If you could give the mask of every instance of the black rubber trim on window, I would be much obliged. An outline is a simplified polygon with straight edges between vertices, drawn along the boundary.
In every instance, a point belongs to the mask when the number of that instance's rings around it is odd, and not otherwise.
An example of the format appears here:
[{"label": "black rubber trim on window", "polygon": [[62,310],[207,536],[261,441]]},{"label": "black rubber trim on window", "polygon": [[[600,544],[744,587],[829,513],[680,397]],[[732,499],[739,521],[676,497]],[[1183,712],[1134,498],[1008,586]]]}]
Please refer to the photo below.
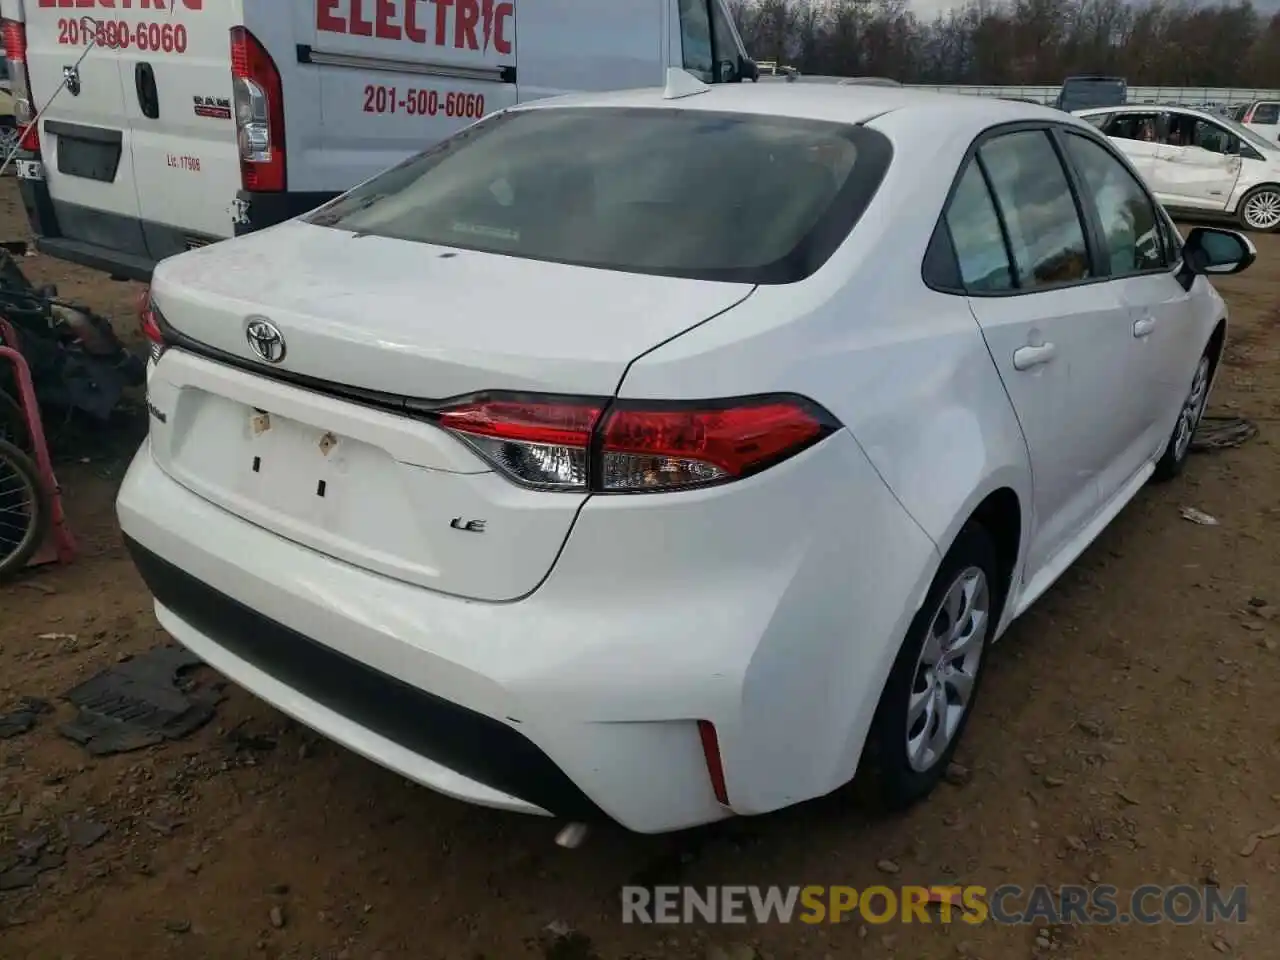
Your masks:
[{"label": "black rubber trim on window", "polygon": [[[1059,131],[1092,139],[1114,156],[1118,155],[1102,133],[1087,123],[1064,123],[1045,120],[1026,120],[1000,124],[986,129],[974,138],[958,166],[937,221],[945,225],[945,217],[969,163],[974,161],[981,146],[987,141],[1007,134],[1032,130],[1045,131],[1057,151],[1079,212],[1081,204],[1086,209],[1082,222],[1091,265],[1103,254],[1105,247],[1099,247],[1088,218],[1097,218],[1097,213],[1087,191],[1081,189],[1074,169],[1063,159],[1057,141]],[[1040,287],[992,291],[965,289],[962,294],[972,297],[989,298],[1028,295],[1111,281],[1109,272],[1069,283]],[[953,295],[962,292],[933,285],[922,259],[921,276],[926,286],[938,292]],[[988,181],[988,190],[1004,230],[1003,214]],[[1016,274],[1016,263],[1006,233],[1005,248]],[[1147,190],[1148,198],[1155,202]]]},{"label": "black rubber trim on window", "polygon": [[947,220],[945,215],[939,219],[926,250],[923,268],[923,275],[927,284],[933,289],[950,293],[964,294],[964,285]]},{"label": "black rubber trim on window", "polygon": [[145,583],[160,604],[221,647],[313,701],[399,745],[479,783],[521,799],[557,815],[579,821],[610,820],[534,742],[506,724],[433,695],[350,658],[268,618],[189,575],[127,536],[125,544]]}]

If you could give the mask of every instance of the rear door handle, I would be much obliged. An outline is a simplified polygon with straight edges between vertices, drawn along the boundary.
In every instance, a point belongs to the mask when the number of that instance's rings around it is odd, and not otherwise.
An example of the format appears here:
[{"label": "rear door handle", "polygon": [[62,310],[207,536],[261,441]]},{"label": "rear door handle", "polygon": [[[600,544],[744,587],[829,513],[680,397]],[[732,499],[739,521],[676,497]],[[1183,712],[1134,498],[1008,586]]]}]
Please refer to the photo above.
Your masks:
[{"label": "rear door handle", "polygon": [[1144,315],[1135,321],[1133,325],[1133,333],[1134,337],[1139,339],[1147,337],[1154,331],[1157,321],[1152,315]]},{"label": "rear door handle", "polygon": [[1041,345],[1020,347],[1013,353],[1013,364],[1015,369],[1021,371],[1027,371],[1050,362],[1056,354],[1056,346],[1052,343],[1046,343]]}]

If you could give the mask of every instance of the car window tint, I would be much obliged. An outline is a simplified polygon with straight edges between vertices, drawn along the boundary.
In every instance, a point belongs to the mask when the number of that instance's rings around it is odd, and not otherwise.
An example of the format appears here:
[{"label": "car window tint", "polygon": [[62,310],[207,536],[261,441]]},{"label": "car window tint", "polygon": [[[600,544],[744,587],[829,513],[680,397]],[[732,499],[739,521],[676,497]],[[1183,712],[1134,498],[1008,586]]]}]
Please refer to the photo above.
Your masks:
[{"label": "car window tint", "polygon": [[1190,114],[1172,113],[1170,117],[1167,130],[1162,140],[1172,146],[1192,147],[1221,155],[1230,155],[1239,151],[1239,140],[1221,125]]},{"label": "car window tint", "polygon": [[1099,114],[1082,117],[1086,122],[1101,130],[1106,130],[1112,118],[1112,114]]},{"label": "car window tint", "polygon": [[307,217],[309,222],[363,234],[606,269],[751,283],[790,283],[817,270],[849,233],[880,184],[893,152],[885,136],[867,127],[760,114],[650,108],[541,108],[498,113],[361,185]]},{"label": "car window tint", "polygon": [[708,83],[715,82],[715,69],[713,61],[712,28],[707,0],[679,0],[679,10],[684,69]]},{"label": "car window tint", "polygon": [[1046,131],[1022,131],[997,137],[984,143],[979,151],[1008,231],[1018,286],[1027,289],[1081,280],[1091,275],[1084,230],[1064,171]]},{"label": "car window tint", "polygon": [[1014,280],[995,207],[978,164],[971,161],[957,188],[945,215],[962,280],[966,289],[976,292],[1008,291],[1014,287]]},{"label": "car window tint", "polygon": [[1112,122],[1105,128],[1108,135],[1115,138],[1138,141],[1155,142],[1157,134],[1159,116],[1155,113],[1128,113],[1111,115]]},{"label": "car window tint", "polygon": [[1264,103],[1259,105],[1254,109],[1251,121],[1251,123],[1272,125],[1277,124],[1280,120],[1280,104],[1274,103]]},{"label": "car window tint", "polygon": [[720,0],[709,0],[711,12],[712,35],[714,42],[714,55],[717,62],[718,80],[722,82],[733,82],[738,78],[740,69],[738,43],[733,27]]},{"label": "car window tint", "polygon": [[1086,185],[1096,207],[1103,228],[1112,275],[1116,276],[1163,268],[1168,265],[1156,208],[1134,176],[1103,146],[1082,136],[1068,135],[1066,139],[1067,150]]}]

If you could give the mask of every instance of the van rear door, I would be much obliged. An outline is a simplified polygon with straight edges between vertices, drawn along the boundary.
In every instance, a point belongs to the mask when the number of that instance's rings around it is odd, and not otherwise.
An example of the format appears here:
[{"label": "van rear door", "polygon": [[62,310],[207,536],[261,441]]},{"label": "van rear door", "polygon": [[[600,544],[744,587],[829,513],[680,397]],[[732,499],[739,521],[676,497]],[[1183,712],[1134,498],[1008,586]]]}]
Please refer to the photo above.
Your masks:
[{"label": "van rear door", "polygon": [[433,3],[417,0],[293,0],[298,27],[296,51],[270,50],[283,72],[286,60],[296,58],[296,70],[316,86],[320,108],[320,134],[302,141],[293,135],[288,101],[285,120],[289,146],[289,188],[293,191],[345,190],[460,130],[485,114],[516,104],[516,5],[510,0],[452,0]]},{"label": "van rear door", "polygon": [[[96,20],[83,14],[100,12],[27,0],[25,8],[27,44],[27,67],[34,108],[38,109],[54,97],[40,121],[40,137],[48,189],[63,239],[109,250],[121,256],[148,259],[141,221],[127,109],[121,79],[118,53],[104,44],[85,51],[102,27],[104,40],[111,42],[114,20]],[[71,76],[67,88],[54,96],[64,80],[64,71]]]},{"label": "van rear door", "polygon": [[117,4],[109,14],[119,37],[125,40],[113,55],[118,65],[125,119],[129,128],[142,229],[151,258],[157,261],[195,246],[232,235],[232,207],[241,181],[232,102],[231,27],[242,23],[241,0],[175,0]]}]

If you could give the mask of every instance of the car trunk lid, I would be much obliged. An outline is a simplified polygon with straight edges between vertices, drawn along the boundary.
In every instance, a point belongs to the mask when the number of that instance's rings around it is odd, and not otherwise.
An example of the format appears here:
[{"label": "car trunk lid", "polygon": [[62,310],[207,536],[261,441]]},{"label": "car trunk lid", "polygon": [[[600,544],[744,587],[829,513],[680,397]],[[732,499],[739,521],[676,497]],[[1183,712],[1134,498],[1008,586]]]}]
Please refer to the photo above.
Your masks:
[{"label": "car trunk lid", "polygon": [[[381,574],[460,596],[493,601],[516,599],[535,589],[551,568],[586,494],[527,489],[499,475],[463,441],[397,405],[397,398],[436,402],[491,391],[611,397],[630,362],[642,353],[743,300],[753,287],[588,269],[351,234],[302,223],[292,224],[175,257],[157,267],[152,296],[181,345],[164,353],[151,379],[152,451],[162,469],[186,487],[242,518],[330,556]],[[282,354],[271,364],[256,354],[245,331],[253,317],[264,317],[281,336]]]}]

